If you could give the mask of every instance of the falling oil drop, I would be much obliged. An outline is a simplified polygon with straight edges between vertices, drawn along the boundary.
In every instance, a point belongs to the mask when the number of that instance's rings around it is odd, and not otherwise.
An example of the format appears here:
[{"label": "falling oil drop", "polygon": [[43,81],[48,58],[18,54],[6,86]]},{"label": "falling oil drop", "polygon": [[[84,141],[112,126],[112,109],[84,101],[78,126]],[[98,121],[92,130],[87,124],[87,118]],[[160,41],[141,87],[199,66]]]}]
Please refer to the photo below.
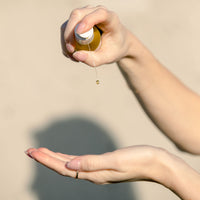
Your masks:
[{"label": "falling oil drop", "polygon": [[96,84],[99,85],[100,83],[100,81],[98,80],[96,80]]},{"label": "falling oil drop", "polygon": [[[99,79],[97,79],[98,77],[97,69],[95,63],[93,59],[93,65],[95,70],[96,78],[96,84],[99,85],[100,83]],[[88,50],[91,51],[90,45],[88,43]]]}]

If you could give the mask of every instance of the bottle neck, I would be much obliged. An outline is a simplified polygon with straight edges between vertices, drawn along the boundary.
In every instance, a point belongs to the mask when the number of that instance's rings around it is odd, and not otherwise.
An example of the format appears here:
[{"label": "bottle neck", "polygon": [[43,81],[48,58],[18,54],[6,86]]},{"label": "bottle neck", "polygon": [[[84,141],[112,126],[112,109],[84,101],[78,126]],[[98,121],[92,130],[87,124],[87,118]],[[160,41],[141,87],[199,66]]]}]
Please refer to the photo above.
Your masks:
[{"label": "bottle neck", "polygon": [[93,37],[82,39],[81,37],[81,40],[78,36],[77,38],[75,34],[75,38],[78,43],[82,45],[87,45],[91,43],[94,37],[94,35],[91,36]]}]

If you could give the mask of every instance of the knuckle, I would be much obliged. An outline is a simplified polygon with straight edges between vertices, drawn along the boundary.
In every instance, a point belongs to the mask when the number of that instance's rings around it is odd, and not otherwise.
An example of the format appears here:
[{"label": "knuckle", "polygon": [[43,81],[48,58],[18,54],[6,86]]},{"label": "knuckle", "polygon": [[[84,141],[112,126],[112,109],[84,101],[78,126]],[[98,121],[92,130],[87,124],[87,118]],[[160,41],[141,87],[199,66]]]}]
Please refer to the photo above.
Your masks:
[{"label": "knuckle", "polygon": [[75,8],[77,9],[74,9],[71,13],[70,17],[72,18],[73,17],[80,17],[81,15],[81,9]]},{"label": "knuckle", "polygon": [[97,176],[96,177],[92,176],[89,178],[88,177],[88,181],[89,181],[97,185],[103,185],[107,184],[107,182],[104,178]]},{"label": "knuckle", "polygon": [[90,158],[87,156],[86,155],[82,161],[84,163],[82,163],[84,167],[84,169],[89,170],[93,164],[92,160],[87,158]]},{"label": "knuckle", "polygon": [[98,7],[98,11],[103,15],[106,15],[107,16],[108,14],[108,10],[104,7],[100,7],[99,9]]},{"label": "knuckle", "polygon": [[112,15],[113,20],[115,20],[119,21],[119,17],[115,12],[111,11],[110,12],[111,17]]},{"label": "knuckle", "polygon": [[99,66],[101,64],[98,64],[98,62],[91,61],[93,62],[89,63],[88,63],[90,67],[94,68]]},{"label": "knuckle", "polygon": [[97,55],[94,56],[94,54],[90,57],[89,61],[88,65],[89,63],[89,67],[90,66],[94,68],[94,67],[98,67],[99,66],[102,64],[102,60],[101,56]]},{"label": "knuckle", "polygon": [[85,169],[83,170],[88,170],[89,171],[95,169],[97,164],[95,160],[93,155],[85,155],[81,162],[81,166]]}]

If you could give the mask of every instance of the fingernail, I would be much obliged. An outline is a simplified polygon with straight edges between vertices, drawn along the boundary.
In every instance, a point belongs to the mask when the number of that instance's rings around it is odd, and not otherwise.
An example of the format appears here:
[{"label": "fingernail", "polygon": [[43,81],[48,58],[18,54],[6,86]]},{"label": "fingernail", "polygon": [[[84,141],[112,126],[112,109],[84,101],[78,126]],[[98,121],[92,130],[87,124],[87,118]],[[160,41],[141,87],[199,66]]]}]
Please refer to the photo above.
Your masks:
[{"label": "fingernail", "polygon": [[85,23],[81,23],[77,25],[76,32],[79,34],[81,34],[83,29],[85,28]]},{"label": "fingernail", "polygon": [[83,62],[86,60],[87,56],[87,54],[82,52],[78,52],[78,51],[74,53],[73,56],[76,60]]},{"label": "fingernail", "polygon": [[31,154],[32,153],[30,153],[27,151],[25,151],[25,154],[31,158],[33,158]]},{"label": "fingernail", "polygon": [[80,168],[80,160],[73,160],[69,162],[67,162],[65,166],[66,166],[66,168],[73,170],[79,170]]},{"label": "fingernail", "polygon": [[73,53],[75,49],[74,48],[69,42],[68,44],[67,42],[66,47],[69,53]]}]

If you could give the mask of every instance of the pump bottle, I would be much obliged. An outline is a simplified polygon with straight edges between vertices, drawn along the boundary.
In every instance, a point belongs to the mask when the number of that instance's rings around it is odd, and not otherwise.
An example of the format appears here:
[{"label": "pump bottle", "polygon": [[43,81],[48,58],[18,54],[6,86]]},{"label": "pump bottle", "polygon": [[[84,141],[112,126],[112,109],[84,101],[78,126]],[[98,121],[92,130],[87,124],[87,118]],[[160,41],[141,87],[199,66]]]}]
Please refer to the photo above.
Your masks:
[{"label": "pump bottle", "polygon": [[80,34],[79,34],[76,32],[77,26],[76,26],[74,31],[76,44],[75,45],[75,49],[76,51],[81,50],[93,51],[98,49],[100,45],[101,41],[101,34],[98,28],[95,26],[88,31],[84,33]]}]

